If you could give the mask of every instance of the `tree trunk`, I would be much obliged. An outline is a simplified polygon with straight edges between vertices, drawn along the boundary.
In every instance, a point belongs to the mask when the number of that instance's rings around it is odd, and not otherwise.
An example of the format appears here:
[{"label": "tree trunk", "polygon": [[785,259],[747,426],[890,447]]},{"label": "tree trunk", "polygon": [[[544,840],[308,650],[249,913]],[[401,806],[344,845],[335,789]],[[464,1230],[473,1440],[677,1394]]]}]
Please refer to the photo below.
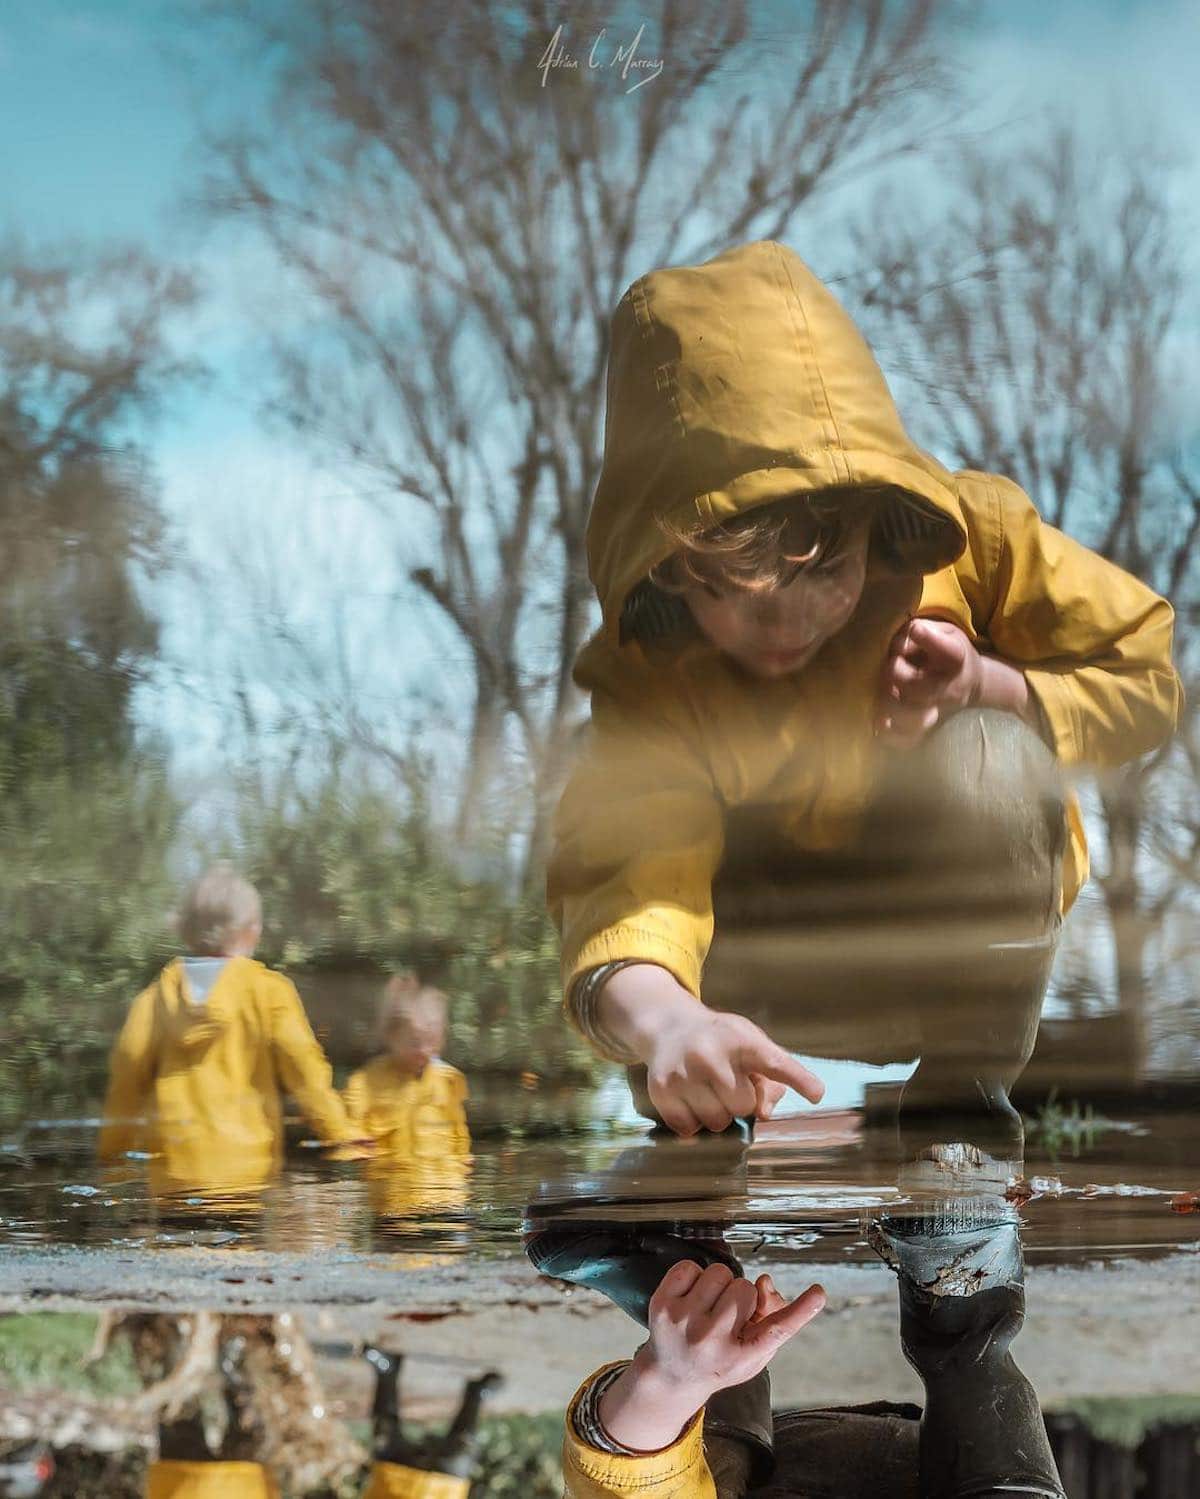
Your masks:
[{"label": "tree trunk", "polygon": [[464,771],[460,801],[455,826],[455,838],[459,851],[477,853],[489,842],[489,835],[494,829],[499,805],[498,786],[500,777],[505,713],[501,695],[494,683],[479,674],[477,678],[467,762]]},{"label": "tree trunk", "polygon": [[1124,1076],[1119,1081],[1131,1088],[1139,1087],[1149,1061],[1149,996],[1146,969],[1146,951],[1149,933],[1147,916],[1142,909],[1138,861],[1143,829],[1143,790],[1141,768],[1135,764],[1121,772],[1116,783],[1102,794],[1109,850],[1109,872],[1102,882],[1114,940],[1116,994],[1125,1032]]}]

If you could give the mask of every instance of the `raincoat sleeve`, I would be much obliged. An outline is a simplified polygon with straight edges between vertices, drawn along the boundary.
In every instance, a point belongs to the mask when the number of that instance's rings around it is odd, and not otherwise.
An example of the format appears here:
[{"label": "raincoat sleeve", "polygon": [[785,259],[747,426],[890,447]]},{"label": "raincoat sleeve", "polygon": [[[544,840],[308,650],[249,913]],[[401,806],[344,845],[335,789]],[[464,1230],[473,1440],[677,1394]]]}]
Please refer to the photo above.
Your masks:
[{"label": "raincoat sleeve", "polygon": [[272,1050],[278,1076],[313,1128],[327,1145],[348,1143],[360,1137],[350,1121],[345,1107],[333,1084],[331,1068],[312,1030],[294,985],[282,975],[272,974],[270,978],[269,1009]]},{"label": "raincoat sleeve", "polygon": [[365,1069],[359,1069],[351,1075],[343,1092],[343,1102],[348,1119],[359,1135],[365,1138],[368,1133],[366,1122],[370,1102],[369,1085]]},{"label": "raincoat sleeve", "polygon": [[1182,699],[1181,683],[1171,661],[1174,612],[1170,604],[1133,576],[1043,521],[1032,502],[1014,482],[997,477],[993,482],[995,513],[991,566],[980,570],[989,575],[987,635],[999,655],[1024,669],[1025,678],[1042,711],[1062,764],[1114,767],[1161,745],[1176,728]]},{"label": "raincoat sleeve", "polygon": [[466,1077],[457,1069],[448,1069],[446,1111],[450,1128],[450,1137],[447,1147],[450,1156],[455,1159],[463,1159],[471,1154],[472,1146],[465,1106],[469,1093]]},{"label": "raincoat sleeve", "polygon": [[137,1149],[144,1130],[143,1119],[150,1102],[154,1073],[157,985],[152,985],[135,998],[110,1054],[108,1086],[103,1112],[103,1122],[97,1147],[100,1160],[107,1165],[119,1161],[127,1151]]},{"label": "raincoat sleeve", "polygon": [[562,940],[562,976],[564,995],[584,970],[620,958],[651,962],[670,970],[681,984],[699,998],[701,969],[713,935],[712,881],[724,850],[723,807],[696,732],[679,703],[657,703],[649,674],[632,673],[629,683],[593,686],[590,724],[557,810],[547,881],[547,900]]},{"label": "raincoat sleeve", "polygon": [[562,1457],[565,1499],[641,1499],[716,1499],[716,1489],[702,1449],[703,1414],[698,1414],[674,1444],[657,1452],[638,1456],[626,1456],[607,1453],[587,1443],[579,1434],[574,1417],[587,1387],[606,1370],[601,1368],[574,1395],[567,1413]]}]

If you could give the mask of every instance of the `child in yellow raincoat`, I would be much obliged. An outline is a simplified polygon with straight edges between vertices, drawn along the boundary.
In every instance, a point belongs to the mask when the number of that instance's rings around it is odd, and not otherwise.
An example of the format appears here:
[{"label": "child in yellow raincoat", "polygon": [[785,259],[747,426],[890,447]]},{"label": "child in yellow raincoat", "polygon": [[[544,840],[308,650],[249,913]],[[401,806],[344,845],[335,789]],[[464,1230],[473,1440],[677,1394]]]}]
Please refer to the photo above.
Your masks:
[{"label": "child in yellow raincoat", "polygon": [[377,1031],[382,1052],[350,1077],[344,1095],[347,1112],[357,1131],[375,1141],[376,1149],[366,1168],[373,1209],[378,1217],[394,1219],[463,1208],[466,1200],[466,1182],[470,1164],[471,1140],[466,1116],[467,1082],[462,1073],[439,1057],[445,1043],[448,1001],[444,992],[424,984],[412,973],[401,973],[388,981],[381,999]]},{"label": "child in yellow raincoat", "polygon": [[[562,978],[567,1014],[603,1055],[630,1063],[643,1110],[683,1135],[770,1112],[788,1084],[816,1102],[823,1086],[758,1024],[807,1054],[867,1056],[844,1036],[869,1011],[878,1061],[926,1052],[941,1035],[951,1059],[940,1081],[971,1073],[963,1061],[997,1011],[1006,1016],[980,1044],[1002,1055],[984,1085],[998,1098],[1028,1057],[1059,924],[1088,873],[1079,806],[1061,778],[1080,768],[1110,768],[1161,745],[1177,722],[1181,687],[1171,659],[1173,609],[1139,581],[1047,524],[1014,481],[979,471],[951,472],[907,436],[878,365],[845,311],[790,248],[767,240],[738,247],[702,265],[652,271],[629,287],[613,316],[603,465],[588,525],[588,566],[602,606],[602,626],[577,659],[574,681],[591,695],[591,721],[558,809],[546,892],[562,938]],[[935,994],[915,1042],[891,1037],[893,1022]]]},{"label": "child in yellow raincoat", "polygon": [[284,1136],[282,1093],[289,1092],[326,1145],[362,1145],[333,1084],[331,1069],[313,1033],[293,983],[251,957],[261,935],[261,904],[256,890],[226,865],[218,865],[200,878],[185,898],[179,926],[190,955],[172,960],[149,987],[135,998],[111,1054],[108,1090],[98,1148],[102,1162],[117,1163],[133,1150],[148,1153],[150,1186],[156,1194],[239,1194],[256,1191],[271,1182],[281,1165]]}]

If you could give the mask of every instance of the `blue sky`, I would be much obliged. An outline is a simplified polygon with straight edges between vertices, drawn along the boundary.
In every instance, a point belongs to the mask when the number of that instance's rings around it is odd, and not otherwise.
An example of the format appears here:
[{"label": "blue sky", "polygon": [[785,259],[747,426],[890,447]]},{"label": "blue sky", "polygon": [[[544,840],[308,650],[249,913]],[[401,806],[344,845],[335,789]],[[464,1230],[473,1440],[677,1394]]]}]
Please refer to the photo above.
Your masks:
[{"label": "blue sky", "polygon": [[[174,402],[148,437],[164,483],[164,507],[192,558],[260,553],[286,592],[312,595],[306,618],[314,631],[324,629],[319,592],[328,579],[358,580],[360,649],[371,650],[370,601],[387,599],[399,583],[397,566],[373,517],[289,438],[264,430],[258,416],[261,319],[292,315],[271,303],[267,264],[251,246],[234,238],[213,241],[188,207],[203,167],[196,120],[219,124],[260,114],[269,73],[266,59],[224,49],[191,25],[196,0],[0,0],[0,230],[15,229],[28,239],[112,238],[142,242],[158,253],[198,265],[208,279],[208,300],[182,336],[212,363],[213,380]],[[1200,12],[1179,0],[961,0],[976,22],[963,47],[963,72],[992,124],[1064,107],[1101,129],[1139,129],[1160,109],[1181,142],[1200,139]],[[184,604],[168,604],[168,642],[179,670],[154,707],[179,726],[183,757],[202,761],[220,739],[221,719],[205,698],[218,696],[221,655],[213,636],[195,648],[205,611],[184,591]],[[400,651],[382,642],[378,693],[402,693],[453,661],[455,643],[444,637],[425,646],[427,620]],[[222,597],[209,601],[207,631],[235,626],[248,638],[258,618],[252,601],[227,580]],[[784,34],[790,6],[779,9]]]}]

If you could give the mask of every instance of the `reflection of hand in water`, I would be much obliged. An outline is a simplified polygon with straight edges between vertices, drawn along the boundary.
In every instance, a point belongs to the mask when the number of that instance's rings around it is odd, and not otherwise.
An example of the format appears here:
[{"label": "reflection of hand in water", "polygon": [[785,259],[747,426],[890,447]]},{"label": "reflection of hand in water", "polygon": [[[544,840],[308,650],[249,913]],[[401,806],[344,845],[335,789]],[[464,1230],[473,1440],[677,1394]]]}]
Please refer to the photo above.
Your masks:
[{"label": "reflection of hand in water", "polygon": [[329,1146],[325,1148],[325,1159],[332,1162],[352,1162],[372,1159],[377,1153],[377,1143],[374,1138],[365,1137]]},{"label": "reflection of hand in water", "polygon": [[668,1446],[714,1394],[754,1378],[765,1369],[776,1352],[818,1314],[826,1302],[823,1288],[814,1284],[790,1304],[779,1294],[768,1274],[753,1282],[736,1276],[726,1264],[712,1264],[705,1269],[685,1259],[668,1270],[649,1304],[650,1338],[600,1401],[600,1418],[611,1437],[622,1445],[646,1451]]}]

